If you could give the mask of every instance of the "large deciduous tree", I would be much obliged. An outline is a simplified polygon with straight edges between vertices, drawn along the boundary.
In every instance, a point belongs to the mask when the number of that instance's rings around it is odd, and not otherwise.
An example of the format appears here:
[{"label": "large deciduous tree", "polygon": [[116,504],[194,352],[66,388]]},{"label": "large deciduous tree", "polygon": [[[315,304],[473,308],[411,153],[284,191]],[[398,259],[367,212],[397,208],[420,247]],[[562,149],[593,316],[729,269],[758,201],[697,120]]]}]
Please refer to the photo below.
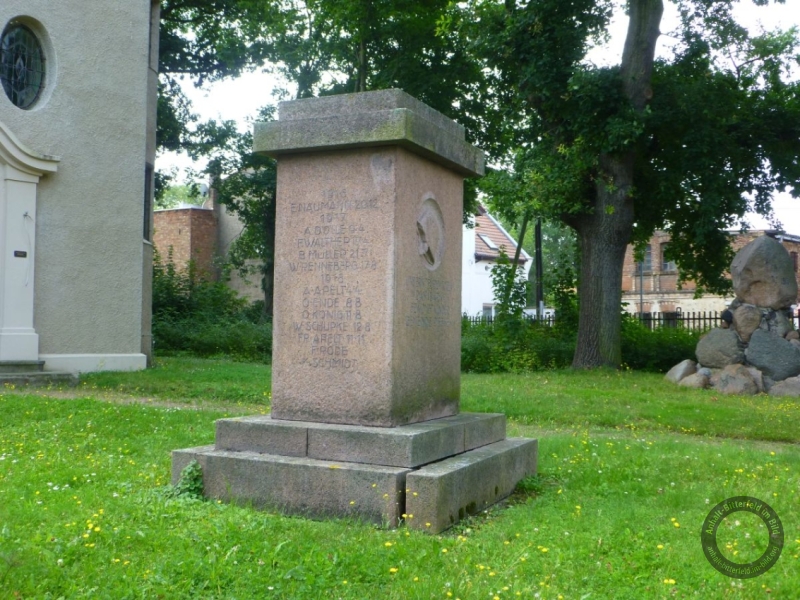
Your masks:
[{"label": "large deciduous tree", "polygon": [[672,233],[671,251],[684,278],[693,278],[704,288],[719,292],[728,284],[722,275],[731,257],[724,230],[749,209],[769,213],[771,192],[788,187],[799,196],[800,100],[797,83],[788,79],[790,65],[797,62],[797,31],[752,36],[730,16],[734,0],[679,0],[682,22],[670,60],[655,60],[663,10],[663,0],[630,0],[625,4],[630,19],[623,52],[617,67],[599,68],[584,60],[590,44],[603,38],[615,5],[611,0],[530,0],[526,2],[477,0],[471,5],[476,46],[496,76],[495,84],[506,91],[505,120],[512,125],[516,147],[513,179],[524,188],[524,194],[512,194],[509,214],[534,214],[558,219],[576,230],[580,257],[579,292],[581,303],[574,367],[618,366],[620,362],[621,290],[623,260],[627,244],[645,241],[657,227]]}]

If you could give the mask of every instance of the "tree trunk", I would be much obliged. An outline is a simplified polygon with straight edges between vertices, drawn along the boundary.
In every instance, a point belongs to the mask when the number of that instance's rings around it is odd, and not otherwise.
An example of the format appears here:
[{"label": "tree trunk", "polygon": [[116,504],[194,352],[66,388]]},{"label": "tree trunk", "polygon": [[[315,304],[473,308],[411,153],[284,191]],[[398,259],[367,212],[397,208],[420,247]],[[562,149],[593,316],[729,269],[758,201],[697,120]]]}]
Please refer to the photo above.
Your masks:
[{"label": "tree trunk", "polygon": [[[593,210],[574,219],[572,223],[577,231],[581,257],[579,291],[580,303],[578,338],[573,363],[575,368],[618,367],[621,361],[621,290],[623,263],[626,246],[630,242],[634,221],[634,206],[631,194],[634,176],[635,152],[631,151],[622,155],[601,155],[600,160],[600,172],[596,182]],[[620,70],[621,81],[625,95],[636,110],[642,112],[653,94],[650,86],[656,42],[663,10],[663,0],[631,0],[630,5],[630,20]]]},{"label": "tree trunk", "polygon": [[577,368],[618,367],[621,361],[621,292],[623,264],[626,247],[630,240],[633,226],[633,201],[629,194],[631,186],[633,159],[633,154],[623,158],[605,158],[603,166],[608,175],[614,174],[614,187],[610,187],[602,180],[596,186],[596,201],[593,213],[582,216],[575,221],[580,255],[579,295],[580,299],[578,337],[572,366]]}]

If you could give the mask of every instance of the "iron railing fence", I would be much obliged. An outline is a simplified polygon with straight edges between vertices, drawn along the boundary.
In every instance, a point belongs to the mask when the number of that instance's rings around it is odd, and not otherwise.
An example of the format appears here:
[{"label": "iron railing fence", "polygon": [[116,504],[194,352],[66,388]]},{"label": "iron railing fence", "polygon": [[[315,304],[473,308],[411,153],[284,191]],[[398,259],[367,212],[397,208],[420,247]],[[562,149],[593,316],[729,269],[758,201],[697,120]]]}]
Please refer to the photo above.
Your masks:
[{"label": "iron railing fence", "polygon": [[[675,312],[657,312],[629,313],[631,318],[638,319],[640,323],[650,328],[669,327],[677,328],[677,327],[695,330],[709,329],[720,326],[722,319],[720,311],[705,311],[691,312],[677,311]],[[492,325],[495,320],[491,317],[464,315],[463,320],[471,325],[487,324]],[[551,326],[555,323],[557,316],[549,314],[540,319],[535,316],[526,315],[525,319],[532,324],[538,323]],[[794,328],[800,330],[800,311],[792,316]]]}]

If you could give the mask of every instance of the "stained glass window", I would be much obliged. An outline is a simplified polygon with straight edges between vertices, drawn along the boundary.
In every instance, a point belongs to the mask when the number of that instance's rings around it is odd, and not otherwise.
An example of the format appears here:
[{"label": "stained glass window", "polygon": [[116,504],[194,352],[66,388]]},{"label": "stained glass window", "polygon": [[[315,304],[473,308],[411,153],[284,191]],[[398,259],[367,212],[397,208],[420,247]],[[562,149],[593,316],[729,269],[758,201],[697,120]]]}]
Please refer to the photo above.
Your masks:
[{"label": "stained glass window", "polygon": [[0,38],[0,80],[4,91],[14,105],[24,109],[31,108],[38,98],[44,85],[45,73],[45,58],[41,45],[33,32],[27,26],[17,23],[11,22],[4,29]]}]

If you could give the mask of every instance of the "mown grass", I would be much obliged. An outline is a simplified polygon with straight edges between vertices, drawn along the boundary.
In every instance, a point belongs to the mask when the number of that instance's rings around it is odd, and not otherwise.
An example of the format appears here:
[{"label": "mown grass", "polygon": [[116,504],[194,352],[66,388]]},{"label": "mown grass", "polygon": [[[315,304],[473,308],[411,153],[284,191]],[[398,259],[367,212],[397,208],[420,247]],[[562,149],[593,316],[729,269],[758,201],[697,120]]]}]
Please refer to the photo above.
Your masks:
[{"label": "mown grass", "polygon": [[271,385],[271,366],[266,364],[236,361],[227,359],[208,359],[188,357],[158,357],[152,368],[137,372],[99,372],[82,376],[79,388],[82,392],[164,400],[178,403],[207,404],[269,405]]},{"label": "mown grass", "polygon": [[[800,442],[800,401],[760,396],[727,396],[710,391],[680,388],[665,381],[662,375],[632,371],[585,371],[557,370],[520,374],[462,375],[462,410],[480,412],[503,412],[511,419],[544,428],[598,427],[650,431],[668,431],[756,440]],[[164,357],[157,359],[155,368],[133,373],[97,373],[82,377],[81,391],[97,395],[107,394],[209,406],[237,406],[242,410],[265,410],[269,407],[272,368],[268,365],[219,359]]]},{"label": "mown grass", "polygon": [[[445,598],[637,599],[642,598],[796,598],[800,576],[800,447],[788,442],[744,440],[740,424],[750,418],[754,437],[767,440],[776,425],[798,436],[797,408],[770,398],[712,398],[712,392],[670,393],[657,376],[623,373],[541,373],[547,382],[524,376],[465,376],[462,403],[464,410],[507,410],[513,415],[508,432],[540,438],[540,477],[525,481],[508,503],[471,519],[443,535],[431,536],[404,529],[389,531],[351,521],[316,522],[207,501],[173,497],[169,494],[170,450],[213,442],[213,420],[230,413],[264,411],[264,371],[262,366],[180,359],[163,362],[160,373],[92,375],[74,399],[52,398],[47,391],[7,390],[0,397],[0,597],[45,598]],[[756,579],[734,581],[712,570],[703,555],[698,534],[704,517],[716,502],[735,495],[752,495],[768,502],[782,518],[787,534],[783,555],[773,569]],[[767,546],[763,524],[740,512],[741,518],[725,520],[719,534],[720,547],[735,561],[751,560]],[[228,368],[237,368],[238,397],[226,402],[224,389]],[[663,414],[685,417],[690,434],[669,430]],[[712,438],[696,428],[723,406]],[[129,397],[169,400],[169,407],[116,402]],[[615,420],[638,417],[636,429]],[[207,408],[182,410],[185,401]],[[158,378],[177,395],[161,392]]]}]

